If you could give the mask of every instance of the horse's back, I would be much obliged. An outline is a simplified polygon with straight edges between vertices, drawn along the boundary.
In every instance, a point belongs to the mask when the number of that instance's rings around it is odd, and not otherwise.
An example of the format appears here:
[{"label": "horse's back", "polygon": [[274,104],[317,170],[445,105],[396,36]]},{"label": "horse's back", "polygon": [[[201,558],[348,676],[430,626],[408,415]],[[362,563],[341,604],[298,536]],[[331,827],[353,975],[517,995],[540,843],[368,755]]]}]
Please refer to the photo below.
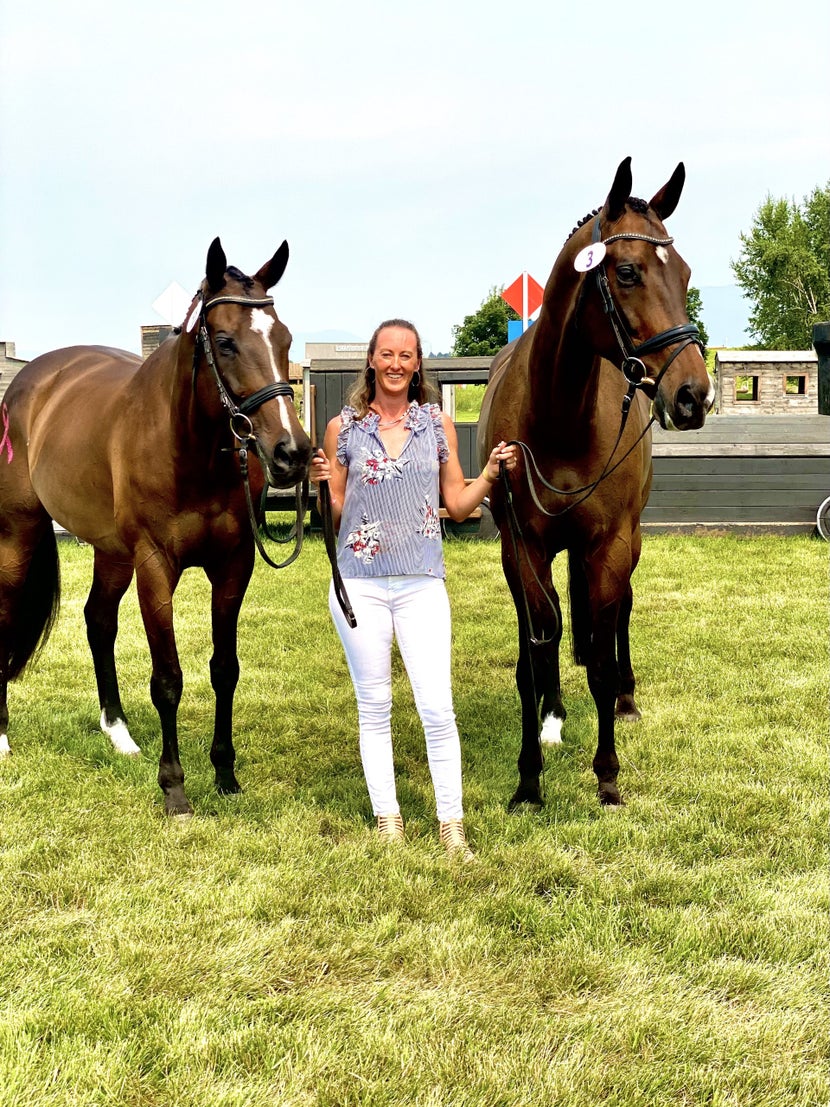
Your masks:
[{"label": "horse's back", "polygon": [[5,400],[12,423],[24,431],[28,442],[33,424],[42,418],[62,422],[67,418],[64,405],[101,411],[117,400],[118,393],[131,379],[142,362],[138,356],[122,350],[99,346],[74,346],[51,351],[32,360],[15,376],[6,393]]},{"label": "horse's back", "polygon": [[[76,346],[55,350],[34,359],[18,373],[5,395],[11,441],[19,462],[15,473],[6,479],[29,484],[48,513],[69,530],[92,541],[92,535],[112,528],[111,471],[106,457],[107,443],[119,418],[129,409],[127,390],[142,362],[138,356],[122,350],[99,346]],[[94,501],[103,505],[103,515],[111,520],[105,524],[97,520],[102,508],[96,506],[90,534],[84,534]]]}]

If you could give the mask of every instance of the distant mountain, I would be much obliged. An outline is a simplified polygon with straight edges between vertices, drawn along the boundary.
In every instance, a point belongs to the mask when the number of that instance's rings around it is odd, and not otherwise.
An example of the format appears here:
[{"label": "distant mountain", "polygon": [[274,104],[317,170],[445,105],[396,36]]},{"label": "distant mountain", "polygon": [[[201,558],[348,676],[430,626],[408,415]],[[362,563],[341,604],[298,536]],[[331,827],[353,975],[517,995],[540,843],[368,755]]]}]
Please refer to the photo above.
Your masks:
[{"label": "distant mountain", "polygon": [[751,340],[746,331],[751,306],[737,286],[709,286],[699,288],[702,306],[701,316],[708,335],[708,343],[710,347],[740,348],[749,344]]}]

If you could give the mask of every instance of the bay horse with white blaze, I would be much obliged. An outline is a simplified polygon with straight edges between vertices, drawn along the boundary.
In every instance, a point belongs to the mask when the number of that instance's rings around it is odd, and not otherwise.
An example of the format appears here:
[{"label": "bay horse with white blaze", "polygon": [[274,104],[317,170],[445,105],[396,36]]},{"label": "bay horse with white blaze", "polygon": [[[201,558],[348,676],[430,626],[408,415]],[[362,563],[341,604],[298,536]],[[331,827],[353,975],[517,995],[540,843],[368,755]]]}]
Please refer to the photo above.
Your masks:
[{"label": "bay horse with white blaze", "polygon": [[151,699],[160,717],[162,741],[158,778],[168,815],[191,815],[178,748],[177,711],[182,691],[182,674],[174,636],[173,593],[185,568],[201,566],[211,583],[212,655],[209,669],[215,697],[215,721],[211,753],[217,788],[224,793],[238,792],[232,736],[233,698],[239,675],[237,648],[238,615],[254,567],[254,538],[242,479],[249,450],[255,459],[246,477],[255,503],[267,479],[273,487],[289,488],[305,478],[313,449],[296,416],[288,373],[289,331],[279,319],[267,291],[281,279],[289,256],[286,242],[252,278],[230,267],[217,237],[207,255],[206,273],[183,327],[143,361],[132,353],[96,346],[61,349],[38,357],[21,370],[9,387],[2,409],[5,448],[0,454],[0,753],[9,751],[7,689],[46,640],[58,610],[59,566],[52,519],[94,548],[94,574],[84,613],[97,682],[102,726],[120,753],[139,753],[129,733],[119,691],[114,654],[119,604],[135,573],[139,604],[152,658]]},{"label": "bay horse with white blaze", "polygon": [[683,163],[649,203],[633,197],[629,157],[620,164],[604,207],[584,218],[568,238],[552,269],[537,322],[494,357],[479,422],[479,449],[483,459],[499,440],[521,443],[520,465],[494,487],[490,504],[501,534],[503,570],[517,610],[520,652],[515,674],[523,713],[518,787],[510,805],[543,803],[540,780],[543,764],[541,743],[559,743],[566,713],[561,696],[558,652],[562,633],[560,602],[552,583],[551,566],[556,554],[567,549],[574,661],[585,666],[598,717],[598,740],[593,765],[602,804],[622,804],[617,782],[619,765],[615,745],[615,717],[638,719],[629,643],[632,596],[631,577],[641,552],[640,517],[648,498],[652,476],[650,426],[655,417],[663,428],[682,430],[701,427],[714,398],[697,328],[687,320],[686,295],[690,272],[662,224],[676,208],[685,178]]}]

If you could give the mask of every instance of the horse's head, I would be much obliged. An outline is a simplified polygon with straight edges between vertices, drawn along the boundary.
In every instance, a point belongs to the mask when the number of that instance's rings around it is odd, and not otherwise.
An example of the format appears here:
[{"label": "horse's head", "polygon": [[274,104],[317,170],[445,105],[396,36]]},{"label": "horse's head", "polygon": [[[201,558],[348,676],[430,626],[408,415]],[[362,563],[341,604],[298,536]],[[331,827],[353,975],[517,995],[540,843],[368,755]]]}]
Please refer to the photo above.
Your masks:
[{"label": "horse's head", "polygon": [[277,316],[268,290],[278,283],[286,267],[289,252],[286,241],[252,278],[228,266],[219,238],[215,239],[208,250],[205,280],[201,289],[198,326],[202,357],[213,372],[224,404],[232,411],[232,428],[239,439],[253,438],[269,482],[276,487],[291,487],[306,477],[313,446],[298,419],[289,382],[290,332]]},{"label": "horse's head", "polygon": [[629,157],[620,164],[606,203],[595,216],[587,220],[570,251],[574,268],[583,273],[582,324],[591,335],[597,353],[613,362],[653,400],[653,412],[663,428],[686,430],[702,426],[715,394],[700,345],[698,329],[687,320],[686,299],[690,269],[674,247],[663,223],[675,210],[685,181],[685,169],[681,162],[666,185],[647,202],[630,196],[632,181]]}]

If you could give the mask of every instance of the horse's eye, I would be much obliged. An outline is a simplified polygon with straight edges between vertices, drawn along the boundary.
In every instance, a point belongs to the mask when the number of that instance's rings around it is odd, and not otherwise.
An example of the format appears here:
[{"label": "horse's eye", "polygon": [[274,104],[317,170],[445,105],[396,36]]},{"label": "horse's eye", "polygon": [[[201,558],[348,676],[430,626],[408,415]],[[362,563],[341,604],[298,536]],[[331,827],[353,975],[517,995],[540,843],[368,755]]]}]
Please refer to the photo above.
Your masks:
[{"label": "horse's eye", "polygon": [[632,285],[636,283],[637,279],[637,271],[635,266],[631,264],[621,264],[616,266],[615,270],[618,281],[624,285]]},{"label": "horse's eye", "polygon": [[237,347],[233,338],[227,335],[216,335],[215,342],[218,352],[224,356],[234,356],[237,352]]}]

